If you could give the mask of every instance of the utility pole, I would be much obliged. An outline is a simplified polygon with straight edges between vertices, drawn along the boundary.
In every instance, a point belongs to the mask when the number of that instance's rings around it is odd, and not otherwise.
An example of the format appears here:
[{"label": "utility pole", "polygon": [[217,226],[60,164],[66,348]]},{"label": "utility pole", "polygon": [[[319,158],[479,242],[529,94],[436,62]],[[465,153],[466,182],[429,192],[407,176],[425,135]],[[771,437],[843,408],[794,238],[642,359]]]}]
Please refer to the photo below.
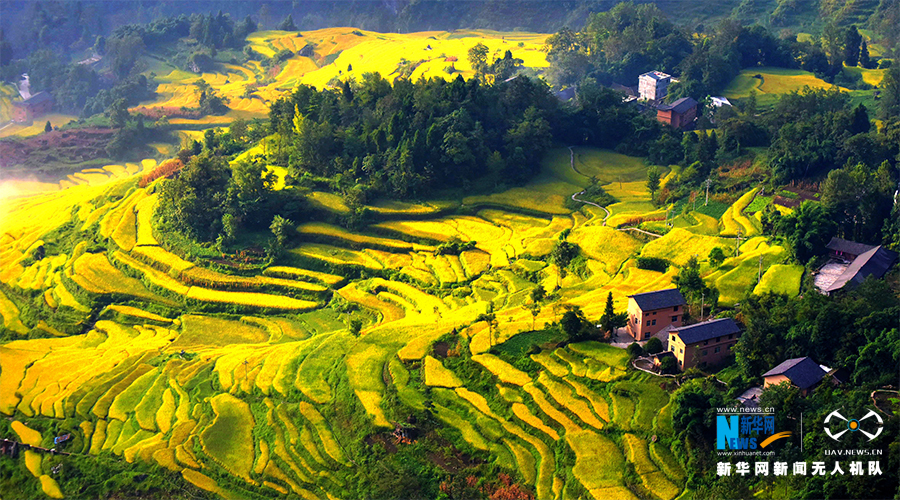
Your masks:
[{"label": "utility pole", "polygon": [[764,256],[760,255],[759,260],[759,266],[758,279],[757,283],[759,283],[761,280],[761,271],[762,267],[763,257]]},{"label": "utility pole", "polygon": [[705,292],[701,292],[701,310],[700,320],[702,323],[703,319],[705,302]]},{"label": "utility pole", "polygon": [[740,254],[740,249],[742,237],[742,230],[739,229],[737,233],[737,247],[735,252],[735,256],[739,256]]},{"label": "utility pole", "polygon": [[711,184],[711,180],[709,177],[706,181],[706,200],[704,204],[704,206],[707,206],[708,204],[709,190],[710,182]]}]

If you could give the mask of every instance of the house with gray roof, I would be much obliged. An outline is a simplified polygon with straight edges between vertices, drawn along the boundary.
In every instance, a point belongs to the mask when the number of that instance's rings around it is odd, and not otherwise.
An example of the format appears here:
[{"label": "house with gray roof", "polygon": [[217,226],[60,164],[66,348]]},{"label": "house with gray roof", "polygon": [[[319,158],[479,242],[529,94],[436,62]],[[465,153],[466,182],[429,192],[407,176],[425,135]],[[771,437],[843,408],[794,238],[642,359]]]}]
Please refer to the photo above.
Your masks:
[{"label": "house with gray roof", "polygon": [[697,366],[708,366],[717,365],[729,357],[741,334],[741,330],[737,323],[731,318],[721,318],[673,329],[669,334],[668,349],[675,354],[679,367],[682,371]]},{"label": "house with gray roof", "polygon": [[652,336],[669,327],[680,327],[682,323],[684,308],[686,301],[680,292],[673,288],[628,296],[628,321],[626,325],[626,332],[636,341],[648,340]]},{"label": "house with gray roof", "polygon": [[802,357],[787,360],[763,374],[764,382],[764,389],[774,385],[784,383],[788,383],[800,389],[802,395],[806,396],[814,387],[820,383],[827,373],[824,369],[809,357]]},{"label": "house with gray roof", "polygon": [[883,277],[898,259],[898,254],[879,245],[874,246],[834,237],[826,246],[833,260],[821,268],[814,278],[815,285],[823,293],[827,295],[842,289],[852,289],[859,285],[869,276],[879,279]]}]

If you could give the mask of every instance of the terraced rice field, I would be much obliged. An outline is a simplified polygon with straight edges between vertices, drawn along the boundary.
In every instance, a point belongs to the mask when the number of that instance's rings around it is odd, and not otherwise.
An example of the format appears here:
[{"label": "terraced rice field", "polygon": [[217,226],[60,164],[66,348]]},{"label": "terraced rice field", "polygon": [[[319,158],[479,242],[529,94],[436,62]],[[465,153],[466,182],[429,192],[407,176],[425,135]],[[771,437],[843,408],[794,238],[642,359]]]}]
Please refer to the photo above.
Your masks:
[{"label": "terraced rice field", "polygon": [[[431,410],[452,445],[483,450],[540,498],[635,498],[649,495],[671,500],[684,489],[685,471],[650,438],[672,439],[670,397],[652,377],[628,372],[625,352],[593,341],[537,350],[524,363],[491,347],[560,318],[564,304],[579,305],[590,319],[599,318],[608,292],[622,311],[628,294],[667,287],[693,252],[704,258],[714,246],[732,250],[736,241],[718,235],[720,220],[694,213],[692,221],[660,238],[639,239],[604,222],[602,213],[565,209],[564,198],[584,187],[585,175],[561,168],[552,160],[568,161],[568,148],[552,154],[541,176],[530,184],[490,196],[412,204],[375,201],[375,222],[357,233],[319,222],[299,225],[299,243],[282,260],[257,273],[229,274],[170,251],[152,232],[153,189],[136,187],[140,172],[154,163],[128,164],[81,176],[54,191],[0,199],[3,229],[0,244],[0,314],[12,340],[0,346],[0,413],[15,419],[36,418],[70,426],[83,442],[85,453],[160,464],[197,487],[228,499],[252,490],[308,498],[350,498],[356,461],[366,452],[340,411],[354,411],[354,424],[371,434],[384,433],[416,411]],[[704,266],[705,279],[721,288],[723,301],[739,301],[750,291],[763,256],[763,278],[756,291],[794,291],[799,269],[781,265],[785,250],[757,234],[717,269]],[[658,214],[641,183],[647,168],[640,161],[605,151],[578,148],[578,168],[632,194],[611,209],[620,217]],[[585,255],[587,273],[562,272],[545,257],[564,231]],[[528,310],[530,291],[540,283],[550,290],[559,285],[558,298],[544,303],[535,318]],[[94,241],[61,243],[53,231],[63,226],[98,234]],[[636,268],[637,255],[661,257],[673,263],[665,274]],[[454,236],[476,246],[457,255],[436,255],[436,246]],[[340,213],[339,196],[310,192],[309,199]],[[47,493],[69,495],[65,479],[53,483],[35,476]],[[747,192],[732,209],[731,220],[742,225],[743,209],[755,193]],[[633,463],[641,484],[629,489],[623,477],[625,461]],[[41,323],[21,311],[39,296]],[[276,47],[293,41],[271,32],[259,41]],[[48,322],[55,310],[73,316],[71,326]],[[438,339],[450,343],[445,353],[435,348]]]},{"label": "terraced rice field", "polygon": [[[800,70],[769,67],[743,69],[724,90],[722,95],[730,99],[746,98],[752,90],[757,93],[758,102],[766,106],[774,103],[778,95],[801,90],[805,85],[814,88],[831,88],[832,85],[816,77],[812,73]],[[843,91],[850,92],[847,88],[838,87]],[[762,78],[756,78],[757,74]]]}]

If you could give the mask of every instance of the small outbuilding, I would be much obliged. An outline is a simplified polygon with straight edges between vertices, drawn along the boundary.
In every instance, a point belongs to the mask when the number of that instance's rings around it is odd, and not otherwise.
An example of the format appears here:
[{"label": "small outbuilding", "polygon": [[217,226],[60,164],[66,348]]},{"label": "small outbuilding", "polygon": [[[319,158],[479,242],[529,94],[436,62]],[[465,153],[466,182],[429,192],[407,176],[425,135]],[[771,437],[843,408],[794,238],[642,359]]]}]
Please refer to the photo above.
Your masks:
[{"label": "small outbuilding", "polygon": [[805,396],[826,377],[827,372],[819,365],[809,357],[803,357],[799,358],[795,358],[784,361],[774,368],[763,374],[765,388],[786,382],[800,389],[802,395]]}]

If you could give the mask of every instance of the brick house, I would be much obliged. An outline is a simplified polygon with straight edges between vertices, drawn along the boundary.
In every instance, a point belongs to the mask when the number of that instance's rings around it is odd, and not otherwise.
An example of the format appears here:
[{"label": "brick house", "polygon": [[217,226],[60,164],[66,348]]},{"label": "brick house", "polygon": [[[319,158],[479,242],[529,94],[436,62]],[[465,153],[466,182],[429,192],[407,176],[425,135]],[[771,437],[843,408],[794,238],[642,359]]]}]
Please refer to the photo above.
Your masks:
[{"label": "brick house", "polygon": [[679,369],[684,370],[700,365],[709,366],[718,364],[727,358],[741,335],[741,331],[737,324],[731,318],[721,318],[674,329],[669,334],[669,349],[676,357]]},{"label": "brick house", "polygon": [[803,357],[801,358],[795,358],[784,361],[774,368],[763,374],[764,382],[764,389],[773,385],[777,385],[786,382],[800,389],[801,395],[805,396],[826,377],[827,372],[809,357]]},{"label": "brick house", "polygon": [[628,321],[626,327],[627,333],[636,341],[646,340],[670,325],[681,326],[683,317],[683,308],[686,303],[685,299],[677,289],[667,289],[628,296]]},{"label": "brick house", "polygon": [[678,129],[682,129],[693,123],[697,115],[697,110],[698,102],[690,97],[684,97],[670,104],[657,106],[657,120],[670,125]]},{"label": "brick house", "polygon": [[34,119],[49,113],[53,105],[53,98],[49,93],[42,91],[23,101],[13,103],[12,121],[19,123],[31,123]]}]

